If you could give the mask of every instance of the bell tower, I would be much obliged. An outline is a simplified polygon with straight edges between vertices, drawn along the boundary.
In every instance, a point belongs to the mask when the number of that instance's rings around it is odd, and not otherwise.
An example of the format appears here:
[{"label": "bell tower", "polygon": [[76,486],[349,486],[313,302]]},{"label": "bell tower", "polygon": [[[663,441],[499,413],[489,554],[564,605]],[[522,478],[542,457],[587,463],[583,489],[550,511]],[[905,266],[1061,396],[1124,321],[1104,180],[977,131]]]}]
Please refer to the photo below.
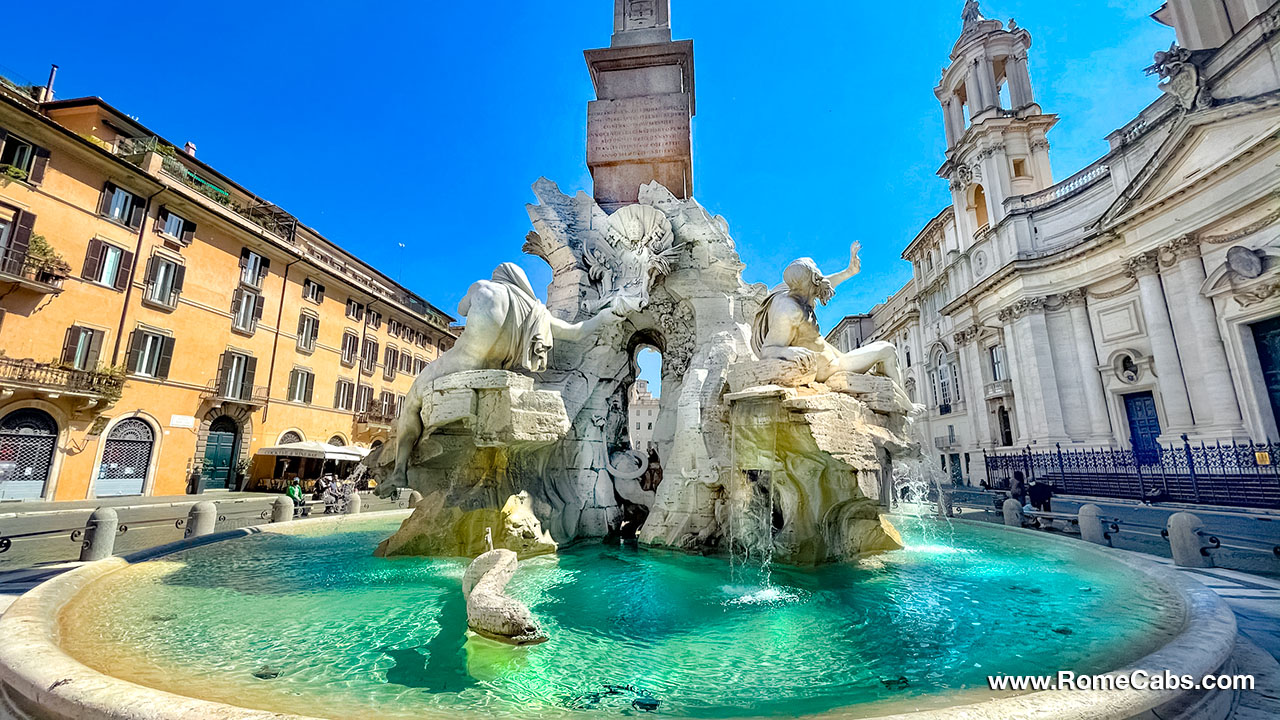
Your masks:
[{"label": "bell tower", "polygon": [[614,31],[608,48],[584,51],[597,99],[587,104],[587,164],[593,177],[593,198],[608,212],[637,201],[640,186],[656,179],[680,199],[692,197],[691,119],[695,112],[693,54],[692,40],[671,41],[670,0],[614,0]]},{"label": "bell tower", "polygon": [[948,158],[937,173],[950,182],[961,238],[977,238],[1004,218],[1004,202],[1008,197],[1036,192],[1053,184],[1046,133],[1057,121],[1056,115],[1044,114],[1035,100],[1027,65],[1031,36],[1012,19],[1007,26],[1000,21],[983,17],[977,0],[967,0],[962,10],[962,29],[935,93],[942,106]]}]

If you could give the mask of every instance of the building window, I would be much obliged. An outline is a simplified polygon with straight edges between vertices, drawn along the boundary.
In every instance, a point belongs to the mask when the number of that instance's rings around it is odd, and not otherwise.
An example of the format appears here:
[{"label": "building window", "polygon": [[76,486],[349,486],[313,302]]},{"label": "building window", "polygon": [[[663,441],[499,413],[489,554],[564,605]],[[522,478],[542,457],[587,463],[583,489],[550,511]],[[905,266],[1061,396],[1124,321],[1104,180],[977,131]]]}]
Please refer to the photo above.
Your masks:
[{"label": "building window", "polygon": [[1006,379],[1002,346],[998,345],[994,345],[989,348],[990,367],[993,381],[1000,381]]},{"label": "building window", "polygon": [[340,361],[343,366],[350,367],[354,366],[357,360],[360,340],[357,334],[349,330],[345,330],[343,335],[341,347],[341,356]]},{"label": "building window", "polygon": [[146,286],[144,299],[149,302],[171,308],[175,307],[182,290],[185,279],[185,266],[159,255],[154,255],[148,259],[145,278]]},{"label": "building window", "polygon": [[49,151],[11,134],[0,133],[0,173],[37,185],[41,183],[50,156]]},{"label": "building window", "polygon": [[425,369],[427,365],[427,360],[420,358],[415,358],[414,363],[414,369],[413,371],[415,375],[421,374]]},{"label": "building window", "polygon": [[221,397],[240,400],[248,400],[253,398],[257,359],[244,353],[233,351],[223,352],[221,359],[217,382],[218,393]]},{"label": "building window", "polygon": [[127,226],[135,230],[141,227],[145,211],[146,200],[111,183],[106,183],[100,203],[99,214],[113,221]]},{"label": "building window", "polygon": [[157,332],[139,329],[134,331],[131,336],[126,366],[129,372],[139,376],[163,379],[168,377],[173,352],[174,338]]},{"label": "building window", "polygon": [[366,321],[367,325],[375,329],[376,330],[381,328],[381,315],[378,311],[369,310],[367,313],[367,317]]},{"label": "building window", "polygon": [[79,326],[72,326],[67,332],[64,343],[61,359],[63,365],[79,370],[93,370],[97,368],[102,342],[104,335],[103,331]]},{"label": "building window", "polygon": [[414,374],[414,360],[411,354],[407,351],[400,354],[400,371],[407,374]]},{"label": "building window", "polygon": [[385,418],[390,418],[395,416],[395,405],[396,401],[395,394],[389,391],[381,391],[379,398],[379,406],[380,414]]},{"label": "building window", "polygon": [[87,280],[108,287],[123,291],[127,286],[134,254],[126,250],[94,238],[90,240],[82,275]]},{"label": "building window", "polygon": [[157,218],[156,229],[162,235],[185,244],[189,244],[193,241],[196,224],[172,212],[166,207],[161,207]]},{"label": "building window", "polygon": [[232,313],[233,323],[233,329],[247,333],[253,333],[256,329],[256,325],[262,316],[264,299],[261,294],[240,288],[233,293]]},{"label": "building window", "polygon": [[107,436],[104,443],[101,462],[93,491],[97,497],[141,494],[144,490],[154,448],[154,432],[150,424],[139,418],[133,417],[119,421]]},{"label": "building window", "polygon": [[303,298],[307,300],[318,304],[323,302],[325,291],[324,286],[310,279],[306,279],[303,284]]},{"label": "building window", "polygon": [[359,387],[356,394],[356,411],[362,413],[368,412],[372,403],[373,395],[373,387],[366,385]]},{"label": "building window", "polygon": [[310,352],[314,351],[318,336],[319,318],[312,314],[304,312],[300,315],[297,334],[297,345],[298,349],[306,352]]},{"label": "building window", "polygon": [[359,321],[363,318],[364,312],[364,306],[358,302],[352,299],[349,299],[346,304],[346,317],[355,321]]},{"label": "building window", "polygon": [[336,385],[334,404],[335,409],[350,411],[353,409],[355,397],[355,384],[349,380],[339,379]]},{"label": "building window", "polygon": [[269,269],[270,264],[269,260],[254,252],[244,247],[241,254],[240,264],[241,272],[241,282],[251,287],[259,288]]},{"label": "building window", "polygon": [[371,338],[365,338],[363,343],[361,356],[362,360],[362,371],[366,374],[372,374],[376,368],[378,356],[378,345],[377,341]]},{"label": "building window", "polygon": [[384,355],[384,379],[389,380],[393,380],[396,374],[399,358],[399,354],[397,350],[394,346],[387,346]]},{"label": "building window", "polygon": [[315,374],[309,370],[301,368],[294,368],[290,373],[288,396],[289,401],[300,403],[310,403],[312,398]]},{"label": "building window", "polygon": [[388,319],[388,333],[393,336],[399,337],[401,325],[396,319]]}]

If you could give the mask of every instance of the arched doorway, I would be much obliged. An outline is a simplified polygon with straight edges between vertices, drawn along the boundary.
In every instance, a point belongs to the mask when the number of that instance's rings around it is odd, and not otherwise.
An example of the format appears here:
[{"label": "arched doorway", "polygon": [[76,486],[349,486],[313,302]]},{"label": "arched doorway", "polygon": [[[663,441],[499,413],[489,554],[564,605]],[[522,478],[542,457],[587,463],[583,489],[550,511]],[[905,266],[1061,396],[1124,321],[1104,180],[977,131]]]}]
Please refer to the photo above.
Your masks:
[{"label": "arched doorway", "polygon": [[94,491],[96,496],[138,495],[143,493],[148,475],[155,442],[155,434],[151,425],[140,418],[132,417],[119,421],[112,429],[105,440]]},{"label": "arched doorway", "polygon": [[210,426],[206,442],[202,471],[205,487],[212,489],[229,489],[234,486],[235,468],[239,453],[239,425],[231,418],[224,415],[215,419]]},{"label": "arched doorway", "polygon": [[10,413],[0,420],[0,500],[17,499],[38,499],[43,497],[50,474],[57,442],[58,430],[56,421],[46,412],[33,408],[23,408]]}]

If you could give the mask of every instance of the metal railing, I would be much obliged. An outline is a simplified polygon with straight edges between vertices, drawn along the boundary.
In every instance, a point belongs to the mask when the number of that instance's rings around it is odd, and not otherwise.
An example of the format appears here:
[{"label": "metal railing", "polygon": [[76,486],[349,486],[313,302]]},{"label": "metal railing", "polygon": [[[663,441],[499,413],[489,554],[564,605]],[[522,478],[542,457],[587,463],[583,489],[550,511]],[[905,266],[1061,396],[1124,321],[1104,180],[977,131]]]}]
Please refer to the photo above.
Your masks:
[{"label": "metal railing", "polygon": [[34,360],[0,357],[0,383],[7,384],[15,383],[42,388],[55,388],[65,391],[110,398],[118,398],[123,389],[124,377],[113,373],[93,370],[80,370],[46,362],[38,362]]},{"label": "metal railing", "polygon": [[1021,451],[1003,454],[983,453],[987,475],[994,485],[1008,485],[1017,471],[1027,483],[1034,479],[1052,484],[1056,493],[1137,500],[1151,502],[1174,502],[1254,508],[1280,508],[1280,443],[1193,444],[1183,435],[1181,444],[1140,446],[1136,449],[1063,449],[1059,443],[1053,450],[1035,451],[1028,447]]},{"label": "metal railing", "polygon": [[1075,194],[1110,175],[1110,166],[1100,161],[1085,168],[1063,181],[1043,190],[1025,195],[1011,197],[1004,201],[1008,211],[1030,210],[1042,207]]},{"label": "metal railing", "polygon": [[0,274],[23,279],[46,286],[58,292],[62,289],[64,280],[70,275],[71,267],[67,262],[57,259],[35,258],[28,254],[21,255],[7,254],[0,260]]},{"label": "metal railing", "polygon": [[228,402],[256,405],[261,405],[266,403],[268,399],[268,389],[264,386],[255,386],[251,388],[240,387],[232,388],[223,387],[226,383],[219,383],[216,379],[208,382],[203,392],[204,396]]},{"label": "metal railing", "polygon": [[356,422],[375,425],[381,425],[394,426],[398,417],[394,414],[387,413],[380,410],[359,411],[356,415]]},{"label": "metal railing", "polygon": [[984,387],[984,399],[990,399],[1009,396],[1012,395],[1012,388],[1011,381],[1006,379],[986,383]]}]

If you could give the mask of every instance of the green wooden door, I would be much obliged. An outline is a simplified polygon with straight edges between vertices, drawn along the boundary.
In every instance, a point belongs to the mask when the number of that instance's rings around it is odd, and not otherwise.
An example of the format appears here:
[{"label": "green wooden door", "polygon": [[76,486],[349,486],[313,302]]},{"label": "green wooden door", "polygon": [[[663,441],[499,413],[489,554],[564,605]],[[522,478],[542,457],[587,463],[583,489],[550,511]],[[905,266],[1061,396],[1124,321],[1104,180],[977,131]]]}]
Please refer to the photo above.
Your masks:
[{"label": "green wooden door", "polygon": [[238,430],[232,421],[223,422],[224,418],[219,418],[211,427],[207,440],[204,455],[203,472],[206,488],[220,489],[233,487],[238,441]]}]

